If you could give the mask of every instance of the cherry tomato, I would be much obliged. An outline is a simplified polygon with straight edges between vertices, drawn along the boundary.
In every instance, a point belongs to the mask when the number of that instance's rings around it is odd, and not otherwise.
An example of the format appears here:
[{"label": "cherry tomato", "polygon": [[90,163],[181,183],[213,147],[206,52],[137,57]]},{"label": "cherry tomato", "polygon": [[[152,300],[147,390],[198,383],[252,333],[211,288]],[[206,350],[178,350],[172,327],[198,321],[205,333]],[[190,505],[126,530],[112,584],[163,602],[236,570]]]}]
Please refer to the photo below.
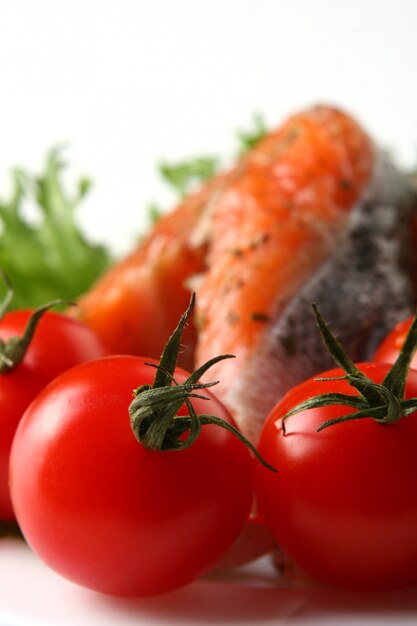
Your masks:
[{"label": "cherry tomato", "polygon": [[[28,405],[44,386],[65,370],[84,361],[105,355],[106,351],[97,337],[87,326],[60,313],[46,311],[37,325],[36,330],[22,361],[9,371],[0,372],[0,518],[14,521],[14,514],[8,487],[8,469],[9,455],[13,437],[19,421]],[[0,337],[3,344],[12,338],[22,336],[33,311],[20,310],[7,313],[0,321]]]},{"label": "cherry tomato", "polygon": [[[253,459],[245,446],[229,431],[214,425],[203,425],[200,435],[190,447],[179,450],[149,450],[139,443],[133,434],[128,412],[133,390],[142,385],[152,385],[156,370],[136,356],[114,356],[92,361],[69,370],[56,379],[38,395],[21,420],[13,444],[10,466],[11,493],[19,524],[28,543],[44,562],[63,576],[83,586],[109,594],[140,597],[164,593],[185,585],[210,568],[236,538],[248,517],[253,495]],[[204,393],[210,400],[192,398],[191,402],[198,413],[209,413],[231,422],[230,414],[205,388]],[[184,381],[186,374],[180,370],[175,370],[176,382]],[[183,406],[178,415],[188,414],[188,408]]]},{"label": "cherry tomato", "polygon": [[[278,469],[277,475],[260,468],[255,482],[259,506],[278,544],[306,572],[322,582],[344,588],[358,590],[383,590],[417,584],[417,413],[412,413],[391,424],[382,424],[369,417],[334,424],[317,432],[318,427],[325,422],[353,412],[354,408],[334,405],[303,410],[286,418],[284,436],[282,422],[284,415],[305,400],[323,393],[359,394],[344,380],[319,381],[312,378],[292,389],[272,411],[263,428],[258,448],[261,455]],[[389,369],[389,365],[372,363],[358,366],[373,382],[381,383]],[[417,373],[409,371],[404,398],[417,397]],[[336,369],[319,376],[324,377],[345,376],[344,370]]]},{"label": "cherry tomato", "polygon": [[[372,359],[373,361],[377,362],[394,363],[404,343],[405,339],[414,319],[413,317],[410,317],[405,320],[397,324],[381,343],[377,349]],[[417,369],[417,351],[413,357],[411,363],[411,368]]]}]

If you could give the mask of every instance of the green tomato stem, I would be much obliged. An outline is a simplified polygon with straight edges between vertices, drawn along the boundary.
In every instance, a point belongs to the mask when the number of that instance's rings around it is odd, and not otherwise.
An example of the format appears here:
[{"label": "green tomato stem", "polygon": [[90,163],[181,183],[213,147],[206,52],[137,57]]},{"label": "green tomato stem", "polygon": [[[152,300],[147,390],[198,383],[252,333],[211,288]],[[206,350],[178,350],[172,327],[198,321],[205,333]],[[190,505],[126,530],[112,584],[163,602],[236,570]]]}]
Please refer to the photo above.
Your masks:
[{"label": "green tomato stem", "polygon": [[[71,306],[75,303],[59,299],[56,299],[33,310],[28,320],[22,336],[12,337],[5,341],[0,338],[0,374],[10,372],[22,362],[29,347],[39,323],[44,314],[52,308],[56,306]],[[0,319],[5,315],[12,299],[14,294],[12,285],[6,273],[1,269],[0,275],[5,283],[7,290],[5,297],[0,305]]]},{"label": "green tomato stem", "polygon": [[[378,423],[384,425],[392,424],[417,409],[417,398],[404,400],[406,382],[412,358],[417,348],[417,314],[414,319],[398,357],[381,384],[376,383],[360,371],[328,328],[316,305],[312,303],[313,310],[323,341],[336,364],[344,371],[346,375],[335,377],[334,380],[345,379],[351,387],[357,391],[357,395],[334,393],[319,394],[297,405],[283,417],[282,424],[283,435],[286,434],[285,422],[291,416],[301,411],[316,408],[334,405],[342,405],[355,409],[355,411],[327,421],[319,426],[318,431],[342,422],[366,418],[372,418]],[[333,379],[320,377],[316,381],[330,381]]]},{"label": "green tomato stem", "polygon": [[[213,381],[205,383],[199,382],[203,374],[213,365],[224,359],[233,358],[233,355],[220,355],[211,359],[193,372],[189,376],[183,383],[179,384],[174,377],[181,341],[182,333],[195,306],[195,294],[192,294],[188,308],[181,317],[177,326],[164,348],[159,364],[148,363],[146,365],[157,368],[153,384],[141,386],[134,391],[134,398],[129,407],[130,423],[134,435],[141,445],[150,450],[160,451],[171,450],[182,450],[191,446],[199,437],[202,427],[211,424],[228,430],[248,447],[261,463],[273,471],[277,471],[262,458],[256,449],[236,427],[218,417],[208,414],[197,414],[191,399],[210,400],[198,391],[213,387],[219,381]],[[189,414],[185,416],[179,416],[178,412],[185,403]]]}]

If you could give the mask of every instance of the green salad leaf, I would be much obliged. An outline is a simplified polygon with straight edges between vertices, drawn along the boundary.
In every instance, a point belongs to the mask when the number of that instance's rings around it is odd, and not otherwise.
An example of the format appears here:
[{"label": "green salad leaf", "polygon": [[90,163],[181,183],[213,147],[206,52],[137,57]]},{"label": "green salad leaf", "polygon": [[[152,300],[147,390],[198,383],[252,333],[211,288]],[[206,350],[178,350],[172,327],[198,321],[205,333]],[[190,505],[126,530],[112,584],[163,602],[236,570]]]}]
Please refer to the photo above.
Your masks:
[{"label": "green salad leaf", "polygon": [[218,169],[219,161],[216,157],[207,156],[205,157],[196,157],[190,160],[174,164],[162,163],[159,166],[159,173],[167,183],[171,185],[182,199],[191,189],[193,185],[203,182],[214,176]]},{"label": "green salad leaf", "polygon": [[[35,307],[55,298],[73,300],[86,291],[111,263],[111,254],[104,246],[91,243],[83,234],[77,222],[76,210],[90,188],[90,181],[82,177],[71,194],[64,187],[62,176],[65,166],[60,147],[54,147],[47,156],[44,171],[39,177],[18,168],[12,171],[13,190],[8,200],[0,200],[0,266],[7,274],[13,286],[15,294],[11,308]],[[26,202],[35,206],[36,215],[30,220],[23,210]]]},{"label": "green salad leaf", "polygon": [[242,156],[256,145],[260,140],[264,138],[268,131],[268,129],[264,117],[259,113],[254,113],[252,121],[253,126],[248,130],[241,130],[237,131],[237,138],[239,145],[239,156]]}]

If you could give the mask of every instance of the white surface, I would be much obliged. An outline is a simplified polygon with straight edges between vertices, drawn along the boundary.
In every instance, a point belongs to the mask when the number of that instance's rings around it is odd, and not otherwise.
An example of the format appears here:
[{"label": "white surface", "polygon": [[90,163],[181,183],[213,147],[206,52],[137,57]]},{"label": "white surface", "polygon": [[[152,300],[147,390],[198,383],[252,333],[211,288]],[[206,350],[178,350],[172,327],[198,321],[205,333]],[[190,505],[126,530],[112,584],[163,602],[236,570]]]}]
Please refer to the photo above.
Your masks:
[{"label": "white surface", "polygon": [[417,58],[417,2],[410,0],[194,0],[0,0],[0,197],[7,191],[7,170],[16,163],[39,169],[47,150],[56,142],[69,142],[68,158],[75,168],[91,175],[96,183],[82,213],[82,220],[95,237],[110,243],[118,250],[127,250],[143,224],[146,203],[155,199],[169,204],[171,197],[160,185],[154,166],[159,159],[178,160],[203,153],[227,155],[235,149],[234,134],[237,129],[247,127],[254,112],[262,112],[270,125],[278,125],[289,113],[319,101],[331,102],[353,112],[382,144],[394,149],[400,161],[409,166],[417,161],[415,62]]},{"label": "white surface", "polygon": [[417,589],[381,594],[354,594],[319,588],[281,588],[273,583],[268,566],[261,562],[257,568],[225,581],[206,580],[195,583],[179,591],[153,599],[131,600],[103,596],[83,589],[57,576],[40,562],[22,542],[4,539],[0,544],[0,626],[113,626],[161,626],[167,624],[174,626],[233,626],[273,626],[289,626],[305,624],[312,626],[338,626],[415,625],[417,614]]},{"label": "white surface", "polygon": [[[416,111],[417,3],[413,0],[221,0],[59,0],[0,0],[0,197],[8,192],[8,169],[17,164],[38,170],[48,149],[59,141],[69,142],[67,154],[73,175],[81,171],[93,177],[95,184],[80,216],[90,234],[121,252],[128,249],[143,226],[146,206],[151,199],[169,204],[171,198],[160,185],[154,166],[159,159],[177,160],[200,154],[228,155],[235,149],[234,132],[249,125],[253,112],[260,111],[272,126],[294,111],[319,101],[336,104],[352,112],[382,145],[392,148],[401,164],[409,167],[417,161]],[[45,568],[23,544],[0,540],[0,626],[124,626],[150,624],[331,624],[337,626],[356,624],[415,624],[417,613],[416,591],[374,596],[355,596],[320,590],[285,590],[262,584],[261,578],[223,583],[203,581],[163,598],[136,602],[100,597],[66,582]]]}]

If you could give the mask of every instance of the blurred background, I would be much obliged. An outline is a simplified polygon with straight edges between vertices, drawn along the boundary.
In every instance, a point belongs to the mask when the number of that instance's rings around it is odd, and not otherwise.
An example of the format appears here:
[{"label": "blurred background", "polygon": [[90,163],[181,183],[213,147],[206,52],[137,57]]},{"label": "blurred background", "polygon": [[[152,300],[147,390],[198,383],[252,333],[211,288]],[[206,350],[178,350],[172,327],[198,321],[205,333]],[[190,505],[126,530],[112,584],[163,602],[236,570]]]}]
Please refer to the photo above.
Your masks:
[{"label": "blurred background", "polygon": [[152,201],[166,207],[174,200],[158,175],[156,165],[162,160],[173,162],[199,155],[219,155],[227,159],[236,152],[236,132],[251,125],[255,113],[261,114],[268,126],[275,126],[294,111],[318,102],[332,103],[354,113],[378,142],[388,148],[403,167],[411,170],[417,162],[417,134],[416,121],[417,3],[413,0],[214,0],[116,0],[0,0],[0,198],[10,192],[10,169],[17,165],[32,171],[41,171],[48,150],[55,145],[65,143],[65,157],[68,162],[67,177],[76,179],[82,173],[92,178],[93,185],[80,210],[79,219],[91,237],[110,246],[118,254],[129,249],[147,222],[148,206]]}]

